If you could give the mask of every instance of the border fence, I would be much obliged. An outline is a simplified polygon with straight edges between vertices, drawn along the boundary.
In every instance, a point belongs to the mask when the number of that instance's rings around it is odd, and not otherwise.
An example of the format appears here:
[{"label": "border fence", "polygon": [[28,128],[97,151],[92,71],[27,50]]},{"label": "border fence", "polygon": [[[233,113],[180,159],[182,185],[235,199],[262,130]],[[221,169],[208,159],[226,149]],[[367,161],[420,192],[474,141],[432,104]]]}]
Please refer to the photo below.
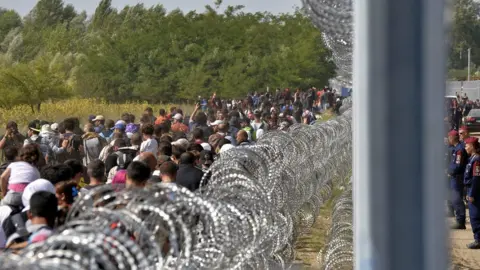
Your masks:
[{"label": "border fence", "polygon": [[350,177],[350,181],[343,186],[345,189],[341,195],[336,200],[333,208],[332,217],[332,223],[327,238],[327,242],[324,248],[317,254],[317,260],[324,270],[334,270],[341,269],[346,270],[354,268],[353,239],[353,209],[352,186],[352,181]]}]

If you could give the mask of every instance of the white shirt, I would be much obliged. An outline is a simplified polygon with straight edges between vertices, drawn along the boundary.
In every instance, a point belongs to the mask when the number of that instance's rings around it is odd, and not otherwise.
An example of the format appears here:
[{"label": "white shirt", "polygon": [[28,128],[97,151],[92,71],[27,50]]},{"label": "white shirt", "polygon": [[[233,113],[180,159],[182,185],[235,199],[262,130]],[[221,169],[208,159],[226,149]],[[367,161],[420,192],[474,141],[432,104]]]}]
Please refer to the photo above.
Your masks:
[{"label": "white shirt", "polygon": [[6,168],[11,170],[10,175],[8,182],[10,184],[29,183],[34,181],[40,178],[40,174],[37,168],[26,162],[22,161],[17,161],[19,162],[13,162]]},{"label": "white shirt", "polygon": [[156,158],[157,156],[158,148],[158,144],[156,140],[154,139],[148,139],[144,141],[143,141],[140,147],[140,151],[141,153],[146,152],[151,152]]}]

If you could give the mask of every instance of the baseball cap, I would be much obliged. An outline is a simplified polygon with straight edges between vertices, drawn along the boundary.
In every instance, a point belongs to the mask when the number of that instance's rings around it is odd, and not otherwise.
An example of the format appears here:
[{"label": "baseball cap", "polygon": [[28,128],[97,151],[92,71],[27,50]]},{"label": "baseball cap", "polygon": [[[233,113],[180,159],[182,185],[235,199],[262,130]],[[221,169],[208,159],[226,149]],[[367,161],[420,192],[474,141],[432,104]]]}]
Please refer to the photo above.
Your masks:
[{"label": "baseball cap", "polygon": [[102,115],[98,115],[91,121],[101,121],[105,120],[105,117]]},{"label": "baseball cap", "polygon": [[220,120],[218,120],[214,121],[212,124],[211,122],[211,126],[216,126],[222,124],[224,124],[224,121]]},{"label": "baseball cap", "polygon": [[121,120],[118,120],[115,124],[113,128],[111,129],[120,129],[125,130],[126,126],[126,125],[125,121]]},{"label": "baseball cap", "polygon": [[54,123],[50,125],[51,129],[54,131],[58,131],[58,125],[59,127],[58,123]]},{"label": "baseball cap", "polygon": [[180,120],[184,118],[183,117],[181,114],[177,113],[178,114],[175,114],[173,118],[176,120]]},{"label": "baseball cap", "polygon": [[171,143],[173,144],[171,145],[180,146],[186,149],[187,148],[188,148],[189,143],[187,139],[183,138],[181,138],[177,140]]},{"label": "baseball cap", "polygon": [[205,142],[200,144],[204,150],[209,151],[211,151],[212,150],[210,144]]},{"label": "baseball cap", "polygon": [[41,121],[35,120],[33,121],[28,124],[28,128],[31,130],[38,132],[40,132],[41,126],[40,127],[40,122]]},{"label": "baseball cap", "polygon": [[44,133],[49,133],[53,132],[53,131],[50,125],[48,124],[44,124],[46,125],[42,125],[41,128],[41,132]]},{"label": "baseball cap", "polygon": [[114,129],[119,129],[124,130],[125,129],[125,125],[121,123],[117,123],[116,125],[115,123]]}]

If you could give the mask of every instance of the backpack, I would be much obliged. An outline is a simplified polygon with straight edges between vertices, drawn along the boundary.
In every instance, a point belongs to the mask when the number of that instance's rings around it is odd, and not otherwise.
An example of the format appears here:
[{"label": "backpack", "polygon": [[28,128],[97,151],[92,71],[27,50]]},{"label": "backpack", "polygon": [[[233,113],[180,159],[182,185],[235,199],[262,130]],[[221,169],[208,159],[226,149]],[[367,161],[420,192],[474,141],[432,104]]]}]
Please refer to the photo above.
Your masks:
[{"label": "backpack", "polygon": [[137,155],[137,151],[136,151],[132,149],[128,149],[128,150],[121,151],[121,150],[114,153],[117,157],[117,170],[121,170],[126,169],[131,162],[133,162],[133,161]]},{"label": "backpack", "polygon": [[114,149],[114,146],[110,144],[106,145],[108,146],[104,146],[98,158],[104,162],[105,162],[108,157],[108,156],[112,154]]},{"label": "backpack", "polygon": [[68,144],[65,153],[66,153],[65,158],[65,160],[73,159],[78,160],[82,160],[83,154],[83,147],[81,147],[83,143],[83,140],[81,136],[76,134],[72,134],[68,139]]},{"label": "backpack", "polygon": [[254,123],[251,125],[252,129],[252,134],[251,134],[253,142],[254,141],[256,141],[256,136],[257,138],[256,134],[259,129],[263,129],[264,131],[265,127],[265,123],[262,121],[261,125],[257,128],[255,128],[256,126]]},{"label": "backpack", "polygon": [[16,229],[14,234],[18,234],[17,235],[13,240],[13,242],[18,243],[24,242],[27,241],[31,234],[27,229],[26,226],[26,222],[23,218],[21,214],[22,213],[18,213],[12,216],[11,216],[13,224],[14,224],[15,228]]},{"label": "backpack", "polygon": [[5,234],[6,239],[7,239],[11,236],[16,233],[21,237],[24,237],[29,234],[26,228],[26,223],[27,219],[26,212],[22,212],[22,208],[20,207],[9,206],[11,205],[8,206],[13,210],[10,214],[5,220],[2,225],[2,228]]}]

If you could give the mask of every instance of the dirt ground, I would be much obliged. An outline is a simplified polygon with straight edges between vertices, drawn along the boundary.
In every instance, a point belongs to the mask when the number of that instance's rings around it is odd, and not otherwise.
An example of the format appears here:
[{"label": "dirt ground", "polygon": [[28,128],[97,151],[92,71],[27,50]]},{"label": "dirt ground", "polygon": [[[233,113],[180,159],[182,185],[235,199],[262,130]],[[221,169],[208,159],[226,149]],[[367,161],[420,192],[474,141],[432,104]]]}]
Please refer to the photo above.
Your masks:
[{"label": "dirt ground", "polygon": [[[466,245],[473,241],[473,234],[467,216],[467,230],[455,230],[450,231],[451,254],[452,264],[452,270],[480,270],[480,250],[473,250],[467,249]],[[450,218],[449,221],[450,224],[454,224],[454,218]]]}]

